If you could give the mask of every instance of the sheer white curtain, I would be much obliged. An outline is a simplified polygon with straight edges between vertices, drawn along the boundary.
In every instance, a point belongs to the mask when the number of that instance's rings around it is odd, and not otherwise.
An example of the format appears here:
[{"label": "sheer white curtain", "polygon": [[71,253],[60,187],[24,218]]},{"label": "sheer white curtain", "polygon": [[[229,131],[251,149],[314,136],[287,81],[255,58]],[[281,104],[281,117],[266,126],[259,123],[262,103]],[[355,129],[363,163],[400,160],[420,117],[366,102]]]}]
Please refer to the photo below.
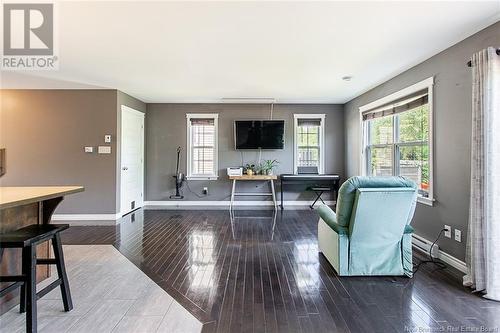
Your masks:
[{"label": "sheer white curtain", "polygon": [[475,291],[482,292],[486,298],[500,301],[500,57],[496,53],[496,49],[491,47],[473,55],[471,62],[473,82],[472,119],[471,187],[469,219],[466,260],[468,268],[468,272],[464,279],[464,285],[472,287]]}]

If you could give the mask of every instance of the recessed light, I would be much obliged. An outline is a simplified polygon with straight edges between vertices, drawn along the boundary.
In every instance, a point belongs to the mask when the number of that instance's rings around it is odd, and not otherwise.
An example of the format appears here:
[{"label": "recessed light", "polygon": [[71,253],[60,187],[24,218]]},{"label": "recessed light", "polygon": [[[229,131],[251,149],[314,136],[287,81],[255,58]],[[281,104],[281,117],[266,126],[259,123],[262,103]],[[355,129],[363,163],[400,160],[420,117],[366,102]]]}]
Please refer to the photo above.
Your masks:
[{"label": "recessed light", "polygon": [[345,76],[341,78],[343,79],[341,80],[347,81],[351,81],[352,77],[353,76]]}]

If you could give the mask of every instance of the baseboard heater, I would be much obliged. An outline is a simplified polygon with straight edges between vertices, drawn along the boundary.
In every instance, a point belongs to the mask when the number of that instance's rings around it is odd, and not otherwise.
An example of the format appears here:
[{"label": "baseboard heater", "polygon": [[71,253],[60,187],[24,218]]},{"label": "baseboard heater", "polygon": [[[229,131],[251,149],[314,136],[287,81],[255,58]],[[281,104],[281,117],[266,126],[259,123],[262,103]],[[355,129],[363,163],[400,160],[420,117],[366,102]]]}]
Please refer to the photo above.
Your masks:
[{"label": "baseboard heater", "polygon": [[[433,243],[424,238],[420,236],[413,234],[412,243],[413,247],[418,250],[425,253],[426,254],[428,254],[430,249]],[[435,258],[439,258],[439,248],[438,244],[435,244],[432,250],[432,256]]]}]

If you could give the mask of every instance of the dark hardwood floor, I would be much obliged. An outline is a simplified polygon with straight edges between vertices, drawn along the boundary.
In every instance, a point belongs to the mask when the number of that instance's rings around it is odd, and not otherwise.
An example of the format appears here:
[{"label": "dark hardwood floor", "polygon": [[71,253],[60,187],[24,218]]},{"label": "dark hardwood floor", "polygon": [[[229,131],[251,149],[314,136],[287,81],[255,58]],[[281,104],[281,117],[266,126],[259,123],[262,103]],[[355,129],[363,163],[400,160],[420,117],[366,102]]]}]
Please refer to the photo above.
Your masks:
[{"label": "dark hardwood floor", "polygon": [[339,277],[317,249],[317,216],[314,211],[302,210],[278,211],[273,224],[274,211],[237,211],[232,220],[228,212],[219,210],[208,211],[194,210],[188,211],[146,210],[127,216],[117,227],[72,227],[62,235],[65,244],[112,244],[200,320],[204,323],[204,332],[454,332],[483,332],[487,330],[498,332],[500,325],[500,303],[489,301],[471,293],[461,285],[461,275],[453,269],[436,270],[430,265],[423,265],[412,279],[401,277]]}]

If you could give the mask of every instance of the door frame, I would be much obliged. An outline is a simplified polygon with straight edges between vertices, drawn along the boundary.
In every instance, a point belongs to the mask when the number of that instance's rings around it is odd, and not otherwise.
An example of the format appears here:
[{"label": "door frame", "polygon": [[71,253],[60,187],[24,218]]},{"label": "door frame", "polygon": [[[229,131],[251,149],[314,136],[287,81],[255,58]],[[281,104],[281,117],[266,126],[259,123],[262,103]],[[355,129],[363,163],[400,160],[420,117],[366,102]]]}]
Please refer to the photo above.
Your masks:
[{"label": "door frame", "polygon": [[123,159],[122,159],[124,147],[123,142],[124,138],[123,131],[123,127],[124,119],[123,115],[126,113],[141,117],[142,124],[141,143],[141,168],[140,172],[141,176],[140,186],[142,195],[141,194],[140,200],[136,206],[136,209],[144,206],[144,154],[145,130],[144,125],[145,115],[144,113],[129,107],[125,105],[121,105],[120,118],[120,159],[119,164],[120,186],[120,215],[122,216],[130,212],[130,210],[124,208],[124,200],[123,171]]}]

